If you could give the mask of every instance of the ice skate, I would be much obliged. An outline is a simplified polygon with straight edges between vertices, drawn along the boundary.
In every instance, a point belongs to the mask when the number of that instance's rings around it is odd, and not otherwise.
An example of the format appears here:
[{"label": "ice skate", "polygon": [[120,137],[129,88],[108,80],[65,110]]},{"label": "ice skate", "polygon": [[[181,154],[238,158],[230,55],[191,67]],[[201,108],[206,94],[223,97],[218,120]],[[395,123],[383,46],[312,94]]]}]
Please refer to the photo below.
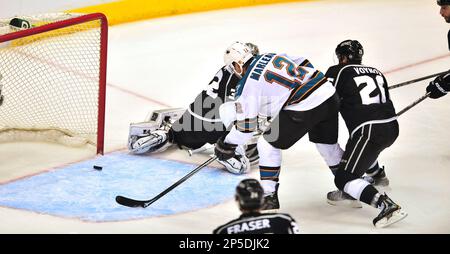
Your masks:
[{"label": "ice skate", "polygon": [[355,199],[348,194],[343,191],[339,190],[334,190],[336,191],[332,191],[327,194],[327,202],[332,205],[339,206],[355,208],[362,208],[362,206],[361,202]]},{"label": "ice skate", "polygon": [[275,187],[275,191],[264,195],[264,203],[261,210],[265,211],[266,212],[277,212],[277,211],[280,207],[278,196],[278,192],[279,184],[278,182]]},{"label": "ice skate", "polygon": [[378,170],[375,174],[366,174],[363,178],[370,183],[375,187],[388,187],[389,185],[389,180],[386,175],[385,171],[384,166]]},{"label": "ice skate", "polygon": [[407,213],[401,210],[401,207],[395,203],[385,194],[380,196],[378,203],[378,208],[382,209],[381,210],[380,214],[373,220],[373,223],[375,227],[380,228],[386,227],[403,219],[407,217]]},{"label": "ice skate", "polygon": [[365,180],[374,186],[379,192],[383,192],[390,191],[391,187],[389,186],[390,182],[386,175],[385,171],[384,166],[375,172],[371,174],[370,173],[366,173],[363,177],[364,181]]}]

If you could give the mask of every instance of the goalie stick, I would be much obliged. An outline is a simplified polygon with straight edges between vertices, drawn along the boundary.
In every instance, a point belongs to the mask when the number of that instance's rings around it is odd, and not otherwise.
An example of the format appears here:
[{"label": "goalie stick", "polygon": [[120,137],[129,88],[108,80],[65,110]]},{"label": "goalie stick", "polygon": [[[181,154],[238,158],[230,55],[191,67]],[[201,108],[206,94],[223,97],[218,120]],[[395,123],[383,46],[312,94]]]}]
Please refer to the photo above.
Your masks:
[{"label": "goalie stick", "polygon": [[186,175],[175,183],[159,194],[153,198],[149,200],[137,200],[129,198],[122,196],[116,196],[116,202],[124,206],[131,207],[140,207],[145,208],[147,207],[165,195],[179,185],[185,181],[193,175],[214,161],[217,157],[213,156]]}]

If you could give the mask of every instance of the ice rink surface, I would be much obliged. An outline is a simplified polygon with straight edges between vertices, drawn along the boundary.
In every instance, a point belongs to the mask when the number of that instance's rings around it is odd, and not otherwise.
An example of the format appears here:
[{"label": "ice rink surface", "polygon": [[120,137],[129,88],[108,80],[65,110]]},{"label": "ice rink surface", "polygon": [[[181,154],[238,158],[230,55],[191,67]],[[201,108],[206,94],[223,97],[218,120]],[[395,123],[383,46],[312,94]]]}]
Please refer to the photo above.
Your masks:
[{"label": "ice rink surface", "polygon": [[[223,52],[228,45],[237,40],[253,42],[264,52],[286,53],[307,57],[318,69],[325,71],[333,62],[334,49],[338,43],[346,39],[358,39],[365,48],[363,63],[375,67],[384,72],[390,85],[450,69],[450,57],[447,42],[448,25],[439,14],[439,9],[434,1],[415,0],[405,1],[325,1],[282,4],[225,10],[163,18],[111,27],[109,33],[108,80],[106,110],[106,152],[116,151],[125,148],[129,123],[142,121],[151,110],[167,107],[185,107],[207,84],[223,63]],[[437,100],[427,99],[400,117],[400,135],[395,144],[382,153],[379,162],[385,166],[392,188],[386,192],[410,214],[405,220],[384,229],[375,229],[371,221],[379,211],[369,206],[358,209],[335,207],[326,204],[326,194],[335,188],[331,174],[313,145],[305,138],[289,150],[284,152],[279,191],[282,212],[290,213],[298,222],[303,233],[450,233],[450,171],[450,147],[448,133],[450,126],[450,96]],[[0,233],[209,233],[217,226],[237,217],[239,212],[235,203],[231,199],[213,207],[172,215],[135,220],[96,223],[15,209],[0,207]],[[0,185],[69,163],[88,159],[92,151],[47,144],[22,143],[0,145]],[[422,82],[390,91],[392,99],[398,111],[425,93],[426,82]],[[173,149],[157,157],[199,163],[207,159],[205,155],[188,156],[186,152]],[[340,127],[340,141],[343,146],[347,136],[345,126]],[[259,171],[255,168],[249,176],[257,177]],[[207,192],[209,186],[198,186]]]}]

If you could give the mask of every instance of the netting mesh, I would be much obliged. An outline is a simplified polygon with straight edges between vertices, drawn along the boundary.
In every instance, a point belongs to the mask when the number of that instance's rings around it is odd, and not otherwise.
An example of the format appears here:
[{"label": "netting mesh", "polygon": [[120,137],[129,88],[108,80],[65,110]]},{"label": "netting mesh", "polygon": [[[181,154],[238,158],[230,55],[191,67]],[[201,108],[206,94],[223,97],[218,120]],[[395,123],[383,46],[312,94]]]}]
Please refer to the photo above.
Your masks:
[{"label": "netting mesh", "polygon": [[[3,101],[0,107],[0,133],[7,133],[11,136],[11,130],[27,132],[42,130],[60,130],[62,135],[83,138],[90,144],[95,144],[97,140],[98,109],[100,66],[101,32],[101,20],[95,20],[16,39],[0,44],[0,87]],[[29,17],[20,17],[31,23],[33,27],[76,17],[71,14],[52,14]],[[16,30],[7,24],[1,24],[0,33]],[[18,135],[14,139],[27,139],[22,135]]]}]

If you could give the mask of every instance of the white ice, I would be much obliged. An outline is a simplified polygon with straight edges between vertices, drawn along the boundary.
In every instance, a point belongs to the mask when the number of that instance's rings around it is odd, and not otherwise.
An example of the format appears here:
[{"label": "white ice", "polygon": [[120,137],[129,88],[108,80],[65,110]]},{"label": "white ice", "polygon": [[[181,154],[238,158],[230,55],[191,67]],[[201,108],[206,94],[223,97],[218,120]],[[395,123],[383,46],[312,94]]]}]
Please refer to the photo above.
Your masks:
[{"label": "white ice", "polygon": [[[450,69],[450,57],[447,42],[448,25],[439,14],[439,9],[434,1],[413,0],[409,1],[367,1],[347,0],[291,3],[216,11],[157,19],[111,27],[109,35],[106,142],[107,152],[125,147],[129,123],[142,121],[149,111],[167,106],[184,107],[203,89],[223,63],[223,50],[235,40],[254,42],[264,52],[284,52],[307,57],[315,66],[324,71],[333,64],[333,52],[338,42],[350,38],[359,40],[365,48],[364,63],[384,71],[390,85]],[[303,233],[450,233],[450,198],[450,148],[448,135],[450,107],[450,96],[437,100],[427,99],[400,117],[400,136],[394,145],[381,154],[380,161],[386,168],[392,189],[388,194],[410,214],[405,220],[384,229],[375,229],[371,222],[378,212],[368,205],[361,209],[334,207],[326,204],[326,193],[335,188],[330,172],[313,145],[305,138],[283,154],[280,191],[281,212],[289,213],[297,220]],[[217,226],[237,217],[239,212],[233,200],[220,205],[183,214],[132,221],[105,223],[91,223],[0,207],[0,233],[209,233]],[[0,145],[0,183],[9,181],[69,162],[86,158],[90,151],[45,144],[24,143]],[[398,111],[425,93],[426,81],[390,91]],[[185,152],[173,150],[161,156],[183,160],[204,161],[206,157],[199,155],[189,158]],[[343,145],[347,136],[345,128],[342,124],[340,141]],[[250,176],[258,177],[256,168]]]}]

